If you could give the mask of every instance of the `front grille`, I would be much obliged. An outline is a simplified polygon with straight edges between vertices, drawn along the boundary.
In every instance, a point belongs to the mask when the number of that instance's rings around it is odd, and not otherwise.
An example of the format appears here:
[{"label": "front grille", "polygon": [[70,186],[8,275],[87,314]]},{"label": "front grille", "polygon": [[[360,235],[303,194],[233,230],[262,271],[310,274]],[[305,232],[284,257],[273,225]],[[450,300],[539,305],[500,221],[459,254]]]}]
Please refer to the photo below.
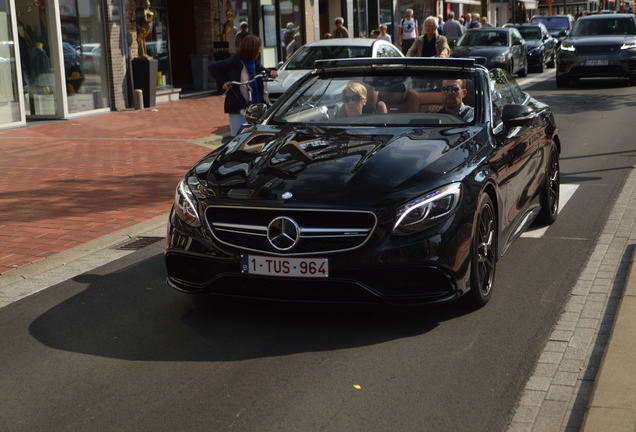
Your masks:
[{"label": "front grille", "polygon": [[620,47],[617,45],[597,45],[599,46],[593,45],[595,46],[576,46],[576,50],[577,54],[592,54],[613,53],[617,53]]},{"label": "front grille", "polygon": [[[245,250],[278,255],[307,255],[340,252],[355,249],[366,243],[375,228],[377,221],[374,212],[362,211],[312,209],[295,209],[209,206],[205,213],[208,226],[215,238],[222,243]],[[293,220],[300,230],[298,242],[288,250],[275,249],[268,239],[268,226],[275,218],[285,216]]]}]

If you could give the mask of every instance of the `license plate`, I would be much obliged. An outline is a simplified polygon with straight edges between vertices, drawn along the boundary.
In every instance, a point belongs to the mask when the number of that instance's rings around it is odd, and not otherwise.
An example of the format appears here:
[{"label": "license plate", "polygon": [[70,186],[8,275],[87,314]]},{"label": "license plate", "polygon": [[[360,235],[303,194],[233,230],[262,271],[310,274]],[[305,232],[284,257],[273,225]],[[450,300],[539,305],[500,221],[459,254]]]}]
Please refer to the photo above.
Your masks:
[{"label": "license plate", "polygon": [[285,277],[312,278],[326,278],[329,276],[328,269],[328,258],[289,258],[265,256],[247,255],[242,255],[242,273],[261,275]]},{"label": "license plate", "polygon": [[607,66],[608,64],[608,60],[606,59],[588,59],[585,64],[587,65],[585,66]]}]

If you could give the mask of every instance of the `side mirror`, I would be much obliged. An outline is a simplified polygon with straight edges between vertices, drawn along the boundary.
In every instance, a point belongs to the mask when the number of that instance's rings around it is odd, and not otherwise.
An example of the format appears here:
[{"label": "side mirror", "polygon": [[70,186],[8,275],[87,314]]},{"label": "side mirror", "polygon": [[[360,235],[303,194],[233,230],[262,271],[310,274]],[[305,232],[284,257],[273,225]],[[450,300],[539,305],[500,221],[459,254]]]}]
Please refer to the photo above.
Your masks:
[{"label": "side mirror", "polygon": [[526,105],[512,104],[507,104],[503,106],[502,115],[502,121],[507,128],[518,126],[523,126],[531,124],[537,116],[536,112],[530,107]]},{"label": "side mirror", "polygon": [[558,35],[560,37],[567,37],[569,33],[569,31],[564,29],[565,30],[561,30]]},{"label": "side mirror", "polygon": [[277,68],[279,69],[283,66],[284,62],[282,61],[281,60],[278,64]]},{"label": "side mirror", "polygon": [[512,44],[513,46],[518,45],[516,46],[521,45],[522,45],[522,41],[520,40],[513,40]]},{"label": "side mirror", "polygon": [[256,124],[259,119],[264,115],[267,109],[267,105],[263,103],[253,104],[247,107],[245,111],[245,117],[246,121],[250,124]]}]

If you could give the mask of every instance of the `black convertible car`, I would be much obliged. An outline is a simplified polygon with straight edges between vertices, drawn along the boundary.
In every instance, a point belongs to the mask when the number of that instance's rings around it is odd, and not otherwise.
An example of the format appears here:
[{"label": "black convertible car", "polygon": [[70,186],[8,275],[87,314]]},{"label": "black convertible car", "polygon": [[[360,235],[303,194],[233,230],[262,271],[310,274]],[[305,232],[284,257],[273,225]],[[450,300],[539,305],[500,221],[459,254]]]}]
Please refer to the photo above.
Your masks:
[{"label": "black convertible car", "polygon": [[560,141],[551,109],[524,93],[505,70],[488,70],[468,59],[384,58],[324,61],[289,90],[267,111],[263,105],[251,105],[246,116],[253,123],[228,143],[209,154],[187,172],[178,186],[171,216],[165,256],[169,286],[194,295],[197,302],[209,294],[300,301],[419,303],[447,301],[463,296],[477,308],[491,298],[497,260],[533,220],[549,225],[558,217]]}]

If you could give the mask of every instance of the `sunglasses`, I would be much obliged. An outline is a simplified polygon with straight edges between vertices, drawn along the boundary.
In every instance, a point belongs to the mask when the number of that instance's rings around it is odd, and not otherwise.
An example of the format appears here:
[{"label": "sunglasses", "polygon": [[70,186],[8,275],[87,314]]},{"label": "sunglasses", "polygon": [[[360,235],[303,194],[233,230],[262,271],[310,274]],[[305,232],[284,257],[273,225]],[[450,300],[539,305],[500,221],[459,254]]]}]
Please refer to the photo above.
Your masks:
[{"label": "sunglasses", "polygon": [[342,98],[343,102],[347,103],[352,101],[357,102],[361,100],[361,96],[357,94],[352,94],[354,95],[343,95]]},{"label": "sunglasses", "polygon": [[451,85],[453,86],[443,86],[442,85],[441,90],[445,92],[451,91],[454,92],[458,92],[462,89],[460,87],[456,85]]}]

